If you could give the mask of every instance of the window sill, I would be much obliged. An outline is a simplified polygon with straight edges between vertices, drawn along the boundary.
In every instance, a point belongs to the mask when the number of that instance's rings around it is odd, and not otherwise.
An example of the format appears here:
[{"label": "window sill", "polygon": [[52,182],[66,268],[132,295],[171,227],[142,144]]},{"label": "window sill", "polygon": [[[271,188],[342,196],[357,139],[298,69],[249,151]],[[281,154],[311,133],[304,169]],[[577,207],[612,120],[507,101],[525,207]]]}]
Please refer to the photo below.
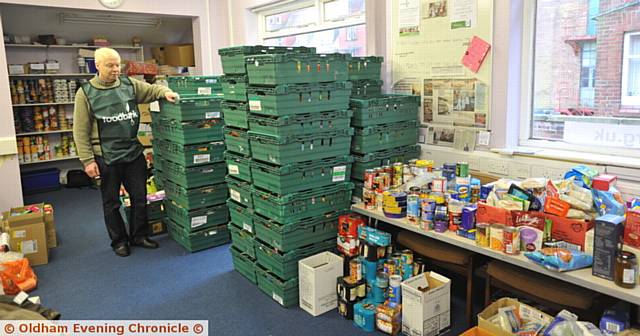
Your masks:
[{"label": "window sill", "polygon": [[612,166],[627,168],[640,169],[640,158],[636,158],[619,155],[612,155],[592,153],[555,149],[524,147],[520,146],[513,149],[491,149],[492,152],[507,155],[519,156],[546,159],[577,162],[588,164]]}]

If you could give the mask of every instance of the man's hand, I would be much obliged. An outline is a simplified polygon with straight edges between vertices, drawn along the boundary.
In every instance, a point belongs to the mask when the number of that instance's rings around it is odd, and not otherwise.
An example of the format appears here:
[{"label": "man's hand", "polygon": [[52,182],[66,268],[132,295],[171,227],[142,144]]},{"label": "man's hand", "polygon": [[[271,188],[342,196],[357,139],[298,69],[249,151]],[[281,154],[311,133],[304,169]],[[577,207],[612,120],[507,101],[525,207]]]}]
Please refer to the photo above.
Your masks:
[{"label": "man's hand", "polygon": [[164,94],[167,101],[174,103],[179,99],[179,95],[177,93],[173,92],[168,92]]},{"label": "man's hand", "polygon": [[96,162],[92,162],[85,167],[85,171],[88,176],[92,178],[95,178],[100,176],[100,174],[98,166]]}]

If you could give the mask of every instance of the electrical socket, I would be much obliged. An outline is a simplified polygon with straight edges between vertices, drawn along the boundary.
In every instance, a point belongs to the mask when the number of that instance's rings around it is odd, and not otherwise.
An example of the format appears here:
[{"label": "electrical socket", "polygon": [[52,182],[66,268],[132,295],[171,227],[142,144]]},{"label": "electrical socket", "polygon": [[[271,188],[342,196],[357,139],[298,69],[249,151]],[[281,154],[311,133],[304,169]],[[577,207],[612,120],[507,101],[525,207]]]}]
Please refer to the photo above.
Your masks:
[{"label": "electrical socket", "polygon": [[471,170],[478,171],[482,171],[479,158],[473,156],[469,156],[467,159],[467,161],[469,165],[469,169]]},{"label": "electrical socket", "polygon": [[507,161],[499,159],[493,159],[489,161],[489,172],[491,173],[500,175],[505,176],[508,174],[508,166]]},{"label": "electrical socket", "polygon": [[545,166],[534,166],[535,176],[538,177],[543,177],[548,178],[554,180],[561,179],[564,175],[566,173],[567,169],[558,168]]}]

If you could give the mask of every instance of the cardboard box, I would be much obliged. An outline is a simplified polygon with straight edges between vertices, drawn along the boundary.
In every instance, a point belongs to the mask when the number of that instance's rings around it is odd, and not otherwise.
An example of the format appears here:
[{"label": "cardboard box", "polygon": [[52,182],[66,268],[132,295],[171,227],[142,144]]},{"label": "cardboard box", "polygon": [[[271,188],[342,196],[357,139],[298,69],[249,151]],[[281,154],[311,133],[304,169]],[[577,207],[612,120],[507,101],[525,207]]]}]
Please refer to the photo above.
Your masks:
[{"label": "cardboard box", "polygon": [[[27,225],[37,223],[44,223],[44,203],[38,203],[40,204],[27,205],[27,206],[11,208],[10,213],[6,215],[8,224],[10,228],[14,228],[23,225]],[[40,209],[40,211],[36,213],[27,213],[17,216],[11,216],[10,214],[21,213],[27,211],[31,207],[36,207]]]},{"label": "cardboard box", "polygon": [[299,304],[302,309],[314,316],[320,315],[326,312],[337,308],[337,297],[336,292],[337,278],[343,276],[343,258],[330,252],[323,252],[298,261],[299,269],[298,268],[299,277]]},{"label": "cardboard box", "polygon": [[637,248],[640,248],[640,211],[627,210],[626,215],[625,227],[624,232],[624,236],[623,240],[625,245],[630,245]]},{"label": "cardboard box", "polygon": [[15,227],[6,226],[5,231],[10,235],[10,242],[11,250],[23,253],[25,258],[27,258],[32,266],[47,264],[48,262],[48,252],[45,228],[45,222],[36,222],[38,223],[25,224]]},{"label": "cardboard box", "polygon": [[592,274],[596,276],[610,280],[614,279],[615,260],[618,249],[618,245],[622,239],[624,228],[624,217],[615,215],[604,215],[596,219],[594,231],[593,262]]},{"label": "cardboard box", "polygon": [[165,223],[161,220],[156,220],[154,221],[150,221],[149,224],[151,228],[151,235],[153,236],[168,232]]},{"label": "cardboard box", "polygon": [[53,207],[49,204],[45,204],[45,212],[44,217],[47,245],[48,248],[53,248],[57,247],[57,238],[55,225],[54,218],[54,212]]},{"label": "cardboard box", "polygon": [[154,58],[156,60],[159,65],[165,65],[166,63],[165,64],[164,48],[162,47],[153,47],[151,48],[151,52],[152,58]]},{"label": "cardboard box", "polygon": [[530,211],[511,211],[513,224],[516,227],[526,226],[533,227],[543,232],[545,228],[545,220],[546,218],[544,212]]},{"label": "cardboard box", "polygon": [[509,226],[513,226],[513,221],[511,211],[506,209],[491,206],[485,203],[478,203],[478,208],[476,212],[476,223],[501,224]]},{"label": "cardboard box", "polygon": [[407,335],[412,336],[435,335],[450,327],[450,299],[451,281],[447,278],[435,272],[427,272],[408,279],[402,283],[402,332]]},{"label": "cardboard box", "polygon": [[194,49],[192,44],[185,44],[181,45],[164,45],[164,54],[165,64],[175,66],[183,66],[187,67],[191,66],[195,66]]},{"label": "cardboard box", "polygon": [[474,327],[470,329],[461,334],[460,336],[493,336],[495,335],[478,327]]},{"label": "cardboard box", "polygon": [[580,250],[584,251],[585,244],[586,232],[593,227],[593,223],[594,222],[555,216],[550,214],[546,214],[546,218],[552,221],[551,237],[555,239],[564,241],[570,244],[576,245],[580,247]]},{"label": "cardboard box", "polygon": [[504,330],[497,325],[494,324],[488,321],[498,313],[500,308],[512,306],[515,306],[518,310],[522,319],[528,321],[540,321],[547,326],[554,319],[551,316],[539,310],[518,301],[518,300],[510,298],[501,298],[488,306],[480,313],[478,315],[478,327],[492,335],[503,336],[509,336],[516,335],[508,331]]}]

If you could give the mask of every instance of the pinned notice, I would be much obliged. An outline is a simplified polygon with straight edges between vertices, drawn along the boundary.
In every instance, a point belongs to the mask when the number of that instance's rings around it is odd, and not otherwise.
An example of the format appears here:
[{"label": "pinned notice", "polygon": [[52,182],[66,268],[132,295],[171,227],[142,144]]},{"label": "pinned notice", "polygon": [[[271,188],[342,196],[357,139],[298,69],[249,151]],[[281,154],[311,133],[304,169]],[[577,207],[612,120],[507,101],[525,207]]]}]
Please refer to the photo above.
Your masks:
[{"label": "pinned notice", "polygon": [[491,47],[489,43],[476,36],[474,36],[471,40],[467,49],[461,61],[464,66],[468,68],[475,73],[477,73]]}]

